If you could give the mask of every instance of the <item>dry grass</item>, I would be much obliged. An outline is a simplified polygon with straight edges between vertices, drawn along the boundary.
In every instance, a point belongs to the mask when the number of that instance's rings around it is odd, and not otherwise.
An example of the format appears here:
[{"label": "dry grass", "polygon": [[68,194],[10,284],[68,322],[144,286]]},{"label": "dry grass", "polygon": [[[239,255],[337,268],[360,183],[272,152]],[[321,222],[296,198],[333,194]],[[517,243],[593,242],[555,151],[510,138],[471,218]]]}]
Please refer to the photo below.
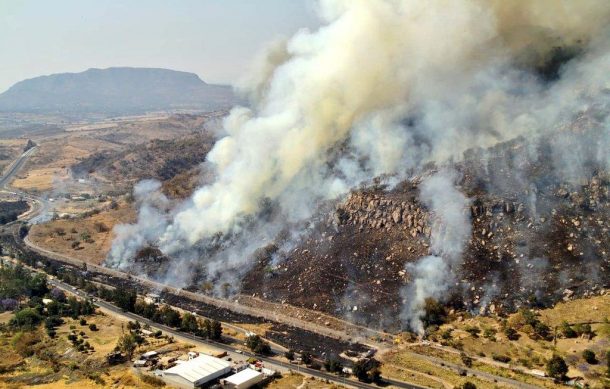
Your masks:
[{"label": "dry grass", "polygon": [[0,139],[0,172],[2,172],[21,154],[26,143],[26,139]]},{"label": "dry grass", "polygon": [[603,321],[610,318],[610,294],[603,296],[597,296],[585,299],[580,299],[567,302],[561,302],[551,309],[547,309],[540,311],[541,319],[550,326],[555,326],[560,324],[564,320],[571,323],[589,321]]},{"label": "dry grass", "polygon": [[[499,320],[491,317],[475,317],[451,323],[442,327],[441,331],[452,328],[452,340],[461,344],[463,351],[472,356],[484,356],[489,361],[493,355],[501,355],[511,357],[511,366],[545,370],[546,361],[555,353],[562,355],[570,365],[569,377],[582,376],[588,379],[590,385],[599,384],[599,376],[603,375],[604,365],[587,365],[580,354],[586,349],[592,349],[598,356],[604,355],[610,343],[610,324],[603,323],[606,318],[610,316],[610,296],[597,296],[590,298],[576,300],[558,304],[553,308],[539,311],[539,320],[553,328],[565,320],[571,323],[587,321],[602,322],[591,326],[596,335],[592,340],[583,338],[567,339],[558,338],[556,342],[531,339],[527,334],[521,332],[519,340],[510,341],[504,336]],[[540,380],[533,376],[514,372],[508,369],[484,363],[475,362],[477,369],[494,374],[548,387],[554,387],[551,382]],[[412,347],[411,350],[421,353],[435,356],[454,363],[460,363],[458,354],[429,347]],[[477,338],[465,331],[469,327],[478,327],[482,331]],[[497,331],[493,339],[484,338],[483,334],[485,329],[493,329]],[[510,323],[512,316],[507,319]]]},{"label": "dry grass", "polygon": [[4,313],[0,313],[0,324],[7,323],[9,322],[13,315],[12,312],[2,312]]},{"label": "dry grass", "polygon": [[[29,234],[29,239],[35,244],[45,249],[79,259],[89,263],[100,264],[105,258],[111,246],[113,235],[112,229],[116,224],[132,222],[135,218],[135,212],[129,205],[122,205],[119,209],[106,211],[86,218],[79,219],[57,220],[47,223],[33,226]],[[80,235],[87,231],[93,240],[92,244],[85,242]],[[96,223],[101,223],[107,227],[109,231],[97,232]],[[80,241],[80,249],[73,249],[71,245],[76,240]],[[57,232],[62,230],[65,235],[61,235]]]},{"label": "dry grass", "polygon": [[310,377],[305,377],[302,375],[295,373],[286,373],[279,379],[274,380],[264,387],[271,389],[318,389],[341,388],[344,386],[331,383],[327,383],[324,381]]},{"label": "dry grass", "polygon": [[[37,152],[31,156],[19,175],[12,183],[14,187],[25,191],[40,192],[62,188],[54,188],[56,182],[68,179],[70,166],[82,159],[99,152],[124,150],[135,145],[155,139],[172,139],[189,134],[200,128],[208,118],[204,116],[173,116],[168,118],[164,115],[146,115],[138,117],[126,118],[110,122],[105,121],[91,124],[79,124],[70,127],[67,131],[55,136],[35,139],[39,146]],[[0,168],[4,167],[18,156],[25,143],[25,138],[13,141],[7,140],[0,140],[0,152],[6,144],[6,160],[0,159]],[[112,182],[106,183],[111,186],[122,184],[121,177],[112,177]]]},{"label": "dry grass", "polygon": [[[65,323],[57,328],[57,336],[53,339],[48,338],[40,329],[41,341],[33,347],[37,350],[55,355],[60,362],[60,371],[54,371],[49,363],[36,355],[24,359],[16,353],[12,346],[13,335],[0,333],[0,388],[23,388],[30,387],[50,389],[55,388],[105,388],[109,387],[126,388],[142,388],[151,389],[157,387],[134,372],[129,363],[108,368],[104,364],[106,354],[114,349],[127,321],[99,313],[85,318],[88,324],[82,327],[77,319],[64,318]],[[169,343],[166,339],[146,339],[150,342],[136,350],[136,355],[151,350],[158,350],[174,356],[182,355],[191,348],[188,344],[177,342]],[[66,338],[71,331],[84,332],[82,338],[95,348],[86,353],[77,352]],[[99,331],[91,331],[87,325],[94,323],[98,327]]]},{"label": "dry grass", "polygon": [[14,180],[11,185],[16,188],[29,191],[38,192],[47,191],[54,188],[54,180],[66,179],[69,175],[69,167],[80,159],[86,157],[99,150],[116,149],[117,145],[112,143],[103,141],[90,136],[63,136],[56,137],[41,141],[39,148],[29,159],[19,175]]}]

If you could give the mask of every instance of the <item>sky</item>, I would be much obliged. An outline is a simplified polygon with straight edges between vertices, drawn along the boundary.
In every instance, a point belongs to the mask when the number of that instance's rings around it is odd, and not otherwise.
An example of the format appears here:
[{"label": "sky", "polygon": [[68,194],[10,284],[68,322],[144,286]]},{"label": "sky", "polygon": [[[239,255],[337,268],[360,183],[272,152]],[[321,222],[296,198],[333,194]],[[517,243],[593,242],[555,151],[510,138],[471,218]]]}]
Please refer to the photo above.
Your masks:
[{"label": "sky", "polygon": [[303,28],[315,29],[319,24],[313,0],[132,0],[128,1],[110,0],[0,0],[0,93],[21,80],[47,74],[84,71],[89,68],[105,68],[115,66],[156,67],[193,72],[209,83],[235,83],[241,78],[261,50],[275,40],[286,37]]}]

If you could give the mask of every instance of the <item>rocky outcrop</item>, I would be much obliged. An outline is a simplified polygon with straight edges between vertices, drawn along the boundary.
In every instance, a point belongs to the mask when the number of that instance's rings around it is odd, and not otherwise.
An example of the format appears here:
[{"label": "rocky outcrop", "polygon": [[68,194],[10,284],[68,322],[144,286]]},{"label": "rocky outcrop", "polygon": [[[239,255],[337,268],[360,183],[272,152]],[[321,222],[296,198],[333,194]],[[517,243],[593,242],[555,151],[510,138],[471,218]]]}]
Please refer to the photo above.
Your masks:
[{"label": "rocky outcrop", "polygon": [[367,229],[373,229],[389,231],[394,228],[399,228],[406,232],[413,237],[430,237],[430,229],[428,226],[428,214],[419,204],[389,199],[385,198],[381,195],[370,193],[363,193],[355,192],[350,194],[347,200],[337,208],[334,219],[335,223],[340,226],[349,225],[357,228],[361,232]]}]

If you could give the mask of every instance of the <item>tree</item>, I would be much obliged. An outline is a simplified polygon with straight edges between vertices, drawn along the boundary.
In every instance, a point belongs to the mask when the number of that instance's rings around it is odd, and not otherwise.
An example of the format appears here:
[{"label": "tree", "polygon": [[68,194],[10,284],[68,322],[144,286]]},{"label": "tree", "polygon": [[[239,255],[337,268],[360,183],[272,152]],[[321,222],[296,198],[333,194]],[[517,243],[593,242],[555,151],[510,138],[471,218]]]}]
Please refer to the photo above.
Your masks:
[{"label": "tree", "polygon": [[609,349],[606,353],[607,369],[607,375],[610,376],[610,351]]},{"label": "tree", "polygon": [[583,351],[582,356],[585,361],[590,364],[594,364],[597,363],[596,355],[595,354],[592,350],[588,349],[587,349]]},{"label": "tree", "polygon": [[560,326],[560,331],[564,338],[576,338],[577,334],[567,321],[563,321]]},{"label": "tree", "polygon": [[260,354],[269,354],[271,351],[269,344],[262,339],[257,335],[252,335],[246,338],[246,343],[247,347],[255,353]]},{"label": "tree", "polygon": [[513,328],[511,327],[507,327],[504,329],[504,333],[508,340],[514,341],[518,340],[520,336],[519,335],[517,331]]},{"label": "tree", "polygon": [[330,356],[325,360],[324,365],[325,369],[329,372],[333,373],[337,373],[342,371],[343,367],[340,362],[336,357],[332,356]]},{"label": "tree", "polygon": [[380,369],[381,363],[374,359],[362,359],[353,364],[352,369],[353,373],[359,381],[370,382],[379,382],[381,378],[381,373]]},{"label": "tree", "polygon": [[563,358],[557,355],[553,355],[553,357],[547,362],[546,369],[549,376],[558,380],[563,380],[568,371],[568,367]]},{"label": "tree", "polygon": [[583,324],[577,324],[573,327],[578,336],[586,336],[590,338],[593,336],[593,332],[590,324],[585,323]]},{"label": "tree", "polygon": [[179,312],[173,309],[168,305],[163,305],[157,312],[159,321],[163,324],[172,327],[179,327],[181,323],[181,317]]},{"label": "tree", "polygon": [[130,359],[131,359],[136,348],[136,340],[133,334],[129,333],[121,336],[117,343],[117,348],[122,352]]},{"label": "tree", "polygon": [[461,389],[475,389],[477,388],[476,385],[468,381],[461,385]]},{"label": "tree", "polygon": [[211,326],[211,322],[210,320],[206,318],[202,323],[200,326],[200,336],[202,336],[208,338],[210,337],[212,331]]},{"label": "tree", "polygon": [[313,358],[312,354],[306,351],[303,351],[301,354],[301,359],[303,363],[307,365],[312,363],[313,359]]},{"label": "tree", "polygon": [[473,359],[463,352],[459,354],[460,355],[462,362],[466,367],[472,367]]},{"label": "tree", "polygon": [[137,294],[135,290],[128,288],[126,289],[122,289],[120,290],[116,289],[112,294],[112,299],[116,304],[117,306],[125,311],[134,312],[135,308],[135,304],[137,299]]},{"label": "tree", "polygon": [[9,322],[11,326],[21,328],[32,329],[42,321],[42,316],[38,312],[38,311],[32,308],[25,308],[15,313],[15,315]]},{"label": "tree", "polygon": [[293,361],[294,359],[294,351],[290,350],[287,350],[284,355],[289,361]]},{"label": "tree", "polygon": [[258,335],[251,335],[246,338],[246,345],[249,349],[253,351],[262,340],[261,339]]},{"label": "tree", "polygon": [[436,300],[432,298],[426,298],[424,305],[424,316],[422,317],[422,321],[425,327],[432,325],[442,325],[446,320],[447,314],[444,306]]},{"label": "tree", "polygon": [[187,312],[187,313],[183,314],[182,316],[182,320],[180,326],[181,330],[184,331],[192,333],[196,333],[197,332],[199,328],[196,317],[192,314]]},{"label": "tree", "polygon": [[214,319],[211,323],[210,333],[209,337],[214,340],[221,340],[222,334],[222,326],[220,322],[215,320]]}]

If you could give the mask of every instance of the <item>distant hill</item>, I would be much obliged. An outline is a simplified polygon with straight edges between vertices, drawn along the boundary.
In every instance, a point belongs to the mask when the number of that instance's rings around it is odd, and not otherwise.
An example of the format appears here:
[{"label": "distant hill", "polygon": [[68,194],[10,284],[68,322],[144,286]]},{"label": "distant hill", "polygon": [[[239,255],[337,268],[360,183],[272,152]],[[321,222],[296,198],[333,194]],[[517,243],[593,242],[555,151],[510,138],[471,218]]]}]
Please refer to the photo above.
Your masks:
[{"label": "distant hill", "polygon": [[89,69],[80,73],[66,73],[37,77],[19,82],[0,95],[0,112],[74,113],[133,113],[156,110],[185,109],[195,109],[212,110],[226,108],[232,105],[234,97],[230,86],[208,84],[201,80],[196,74],[165,69],[116,67],[105,69]]}]

